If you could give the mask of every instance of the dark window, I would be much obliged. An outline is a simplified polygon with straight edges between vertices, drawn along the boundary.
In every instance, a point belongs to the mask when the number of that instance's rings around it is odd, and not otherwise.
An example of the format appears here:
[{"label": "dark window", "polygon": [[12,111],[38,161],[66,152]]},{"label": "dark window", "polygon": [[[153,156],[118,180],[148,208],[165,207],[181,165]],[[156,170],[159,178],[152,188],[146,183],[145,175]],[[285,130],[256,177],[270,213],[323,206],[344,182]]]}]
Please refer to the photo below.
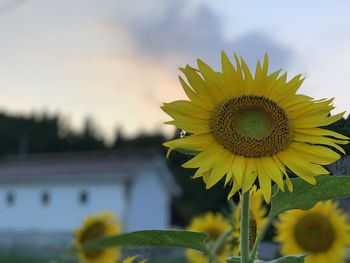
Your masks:
[{"label": "dark window", "polygon": [[46,191],[42,193],[41,197],[41,201],[43,205],[48,205],[50,201],[50,196],[48,192]]},{"label": "dark window", "polygon": [[6,196],[6,202],[8,206],[12,206],[14,204],[15,200],[15,196],[13,192],[8,192]]},{"label": "dark window", "polygon": [[82,204],[83,205],[88,203],[89,197],[89,196],[86,190],[84,190],[80,192],[79,199],[80,204]]}]

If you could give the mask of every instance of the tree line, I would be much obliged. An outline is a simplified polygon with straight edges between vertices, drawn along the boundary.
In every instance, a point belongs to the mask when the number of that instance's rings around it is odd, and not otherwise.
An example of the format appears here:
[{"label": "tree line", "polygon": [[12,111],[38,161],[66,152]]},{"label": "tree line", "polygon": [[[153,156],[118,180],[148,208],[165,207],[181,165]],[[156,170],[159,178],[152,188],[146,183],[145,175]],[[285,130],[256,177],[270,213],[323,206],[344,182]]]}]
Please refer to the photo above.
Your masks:
[{"label": "tree line", "polygon": [[74,151],[93,151],[100,150],[123,149],[158,147],[165,141],[165,136],[159,132],[151,134],[141,133],[133,138],[126,137],[121,128],[116,130],[112,144],[107,144],[105,140],[98,130],[92,119],[86,118],[82,131],[77,131],[70,128],[67,124],[61,117],[56,115],[52,116],[46,114],[26,116],[14,116],[4,113],[0,113],[0,155],[9,155],[39,153],[71,152]]}]

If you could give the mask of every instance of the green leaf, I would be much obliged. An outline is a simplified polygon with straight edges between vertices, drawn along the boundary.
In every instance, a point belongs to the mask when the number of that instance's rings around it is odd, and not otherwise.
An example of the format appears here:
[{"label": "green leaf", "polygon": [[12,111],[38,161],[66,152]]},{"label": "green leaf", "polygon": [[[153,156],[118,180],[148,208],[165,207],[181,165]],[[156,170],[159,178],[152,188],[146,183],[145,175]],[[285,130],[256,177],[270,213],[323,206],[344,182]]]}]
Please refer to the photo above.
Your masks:
[{"label": "green leaf", "polygon": [[189,248],[203,252],[208,252],[204,242],[208,235],[204,233],[175,230],[145,230],[107,237],[99,238],[89,241],[84,244],[82,248],[85,251],[100,249],[103,249],[115,246],[143,247],[149,247],[170,248],[172,247]]},{"label": "green leaf", "polygon": [[[306,255],[299,255],[297,256],[288,256],[276,259],[271,261],[255,260],[254,263],[304,263],[304,259]],[[227,260],[228,263],[240,263],[240,257],[235,256],[233,257],[229,257]]]},{"label": "green leaf", "polygon": [[282,212],[292,209],[309,209],[314,206],[317,202],[330,199],[338,199],[348,197],[350,197],[350,176],[319,176],[315,178],[317,182],[316,185],[312,185],[306,182],[300,178],[295,178],[291,179],[292,181],[294,190],[290,193],[287,189],[285,192],[279,191],[276,185],[273,188],[273,192],[278,192],[272,197],[271,204],[271,208],[270,215],[273,217]]}]

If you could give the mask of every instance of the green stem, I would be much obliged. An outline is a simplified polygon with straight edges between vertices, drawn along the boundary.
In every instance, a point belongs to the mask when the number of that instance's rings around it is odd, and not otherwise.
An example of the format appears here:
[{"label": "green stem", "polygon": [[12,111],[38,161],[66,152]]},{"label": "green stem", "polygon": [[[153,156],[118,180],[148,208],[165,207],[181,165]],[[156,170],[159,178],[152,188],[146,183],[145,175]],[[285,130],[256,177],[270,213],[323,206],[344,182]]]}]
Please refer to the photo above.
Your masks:
[{"label": "green stem", "polygon": [[220,248],[226,243],[226,239],[232,234],[233,229],[231,227],[229,230],[225,232],[221,235],[220,236],[211,247],[207,262],[208,263],[210,263],[214,261],[217,256],[217,254]]},{"label": "green stem", "polygon": [[241,263],[248,263],[249,261],[249,210],[249,204],[250,192],[248,191],[242,194],[241,209],[241,215],[240,236],[240,245]]},{"label": "green stem", "polygon": [[255,241],[251,251],[250,254],[249,259],[249,263],[253,263],[256,257],[256,253],[257,253],[258,246],[260,242],[264,237],[266,233],[266,232],[271,224],[272,222],[272,218],[270,214],[268,217],[268,221],[266,222],[261,230],[258,235]]}]

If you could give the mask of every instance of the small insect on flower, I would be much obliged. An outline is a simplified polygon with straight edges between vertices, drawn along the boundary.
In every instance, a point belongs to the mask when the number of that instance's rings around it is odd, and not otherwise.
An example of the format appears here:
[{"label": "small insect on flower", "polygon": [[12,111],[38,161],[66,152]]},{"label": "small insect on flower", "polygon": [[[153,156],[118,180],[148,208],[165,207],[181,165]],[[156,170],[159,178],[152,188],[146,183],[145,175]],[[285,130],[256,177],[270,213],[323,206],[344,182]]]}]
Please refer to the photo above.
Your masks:
[{"label": "small insect on flower", "polygon": [[115,262],[119,259],[120,255],[120,249],[118,248],[99,249],[97,250],[85,251],[79,250],[85,242],[98,238],[110,236],[122,233],[122,229],[120,224],[115,217],[113,213],[109,212],[105,212],[100,214],[90,216],[85,219],[82,227],[78,229],[74,232],[75,239],[73,240],[73,244],[79,251],[78,256],[82,263],[94,263]]},{"label": "small insect on flower", "polygon": [[308,255],[305,259],[305,263],[341,263],[345,262],[346,250],[350,240],[350,227],[346,213],[339,209],[337,203],[333,201],[327,201],[325,202],[320,202],[309,210],[290,210],[279,215],[279,220],[275,225],[277,232],[276,240],[282,244],[281,252],[283,255],[304,254]]},{"label": "small insect on flower", "polygon": [[292,191],[292,184],[287,174],[287,169],[311,184],[316,184],[315,176],[329,173],[321,165],[328,165],[341,157],[334,149],[344,153],[340,145],[348,143],[348,138],[332,131],[320,127],[328,125],[340,119],[344,112],[330,117],[330,112],[333,108],[332,103],[333,99],[324,99],[318,100],[296,93],[304,80],[300,74],[287,81],[287,74],[280,75],[281,70],[268,74],[268,58],[266,54],[262,65],[258,62],[253,76],[244,60],[238,58],[235,54],[236,67],[231,63],[225,53],[222,53],[222,72],[215,71],[202,61],[198,59],[198,70],[188,66],[181,69],[186,78],[187,82],[180,77],[180,81],[189,100],[180,100],[163,104],[162,109],[174,119],[167,123],[187,132],[189,136],[166,142],[164,145],[172,150],[180,149],[197,153],[198,154],[182,166],[186,168],[198,168],[193,178],[202,177],[208,190],[225,177],[225,185],[231,182],[232,186],[228,198],[241,189],[246,192],[258,181],[265,200],[269,203],[271,196],[271,185],[274,181],[283,192],[284,186],[283,178],[285,177],[288,189]]},{"label": "small insect on flower", "polygon": [[[223,234],[231,229],[229,221],[222,216],[222,215],[218,213],[214,214],[209,212],[201,216],[194,218],[186,230],[196,232],[203,232],[208,234],[208,238],[207,243],[212,243],[216,241]],[[186,250],[186,257],[190,263],[207,263],[207,255],[202,254],[199,252],[192,250]],[[220,248],[219,248],[217,261],[222,263],[226,262],[226,258],[229,256],[230,244],[225,244]]]}]

